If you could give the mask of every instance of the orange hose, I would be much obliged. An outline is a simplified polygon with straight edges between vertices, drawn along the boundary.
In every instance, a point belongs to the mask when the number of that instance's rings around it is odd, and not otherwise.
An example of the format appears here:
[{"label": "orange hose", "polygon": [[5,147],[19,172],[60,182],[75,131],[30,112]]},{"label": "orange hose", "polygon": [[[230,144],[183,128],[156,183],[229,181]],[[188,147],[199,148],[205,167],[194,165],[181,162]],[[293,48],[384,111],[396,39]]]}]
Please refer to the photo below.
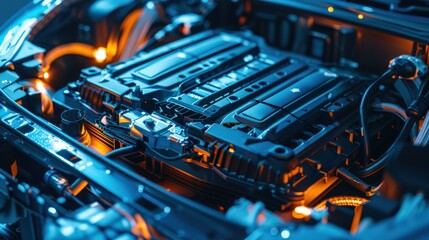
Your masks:
[{"label": "orange hose", "polygon": [[57,59],[63,56],[68,55],[78,55],[86,57],[91,58],[93,57],[93,53],[96,49],[92,46],[87,44],[81,43],[71,43],[67,44],[61,45],[53,49],[47,53],[44,59],[43,64],[43,72],[47,72],[50,68],[52,63]]}]

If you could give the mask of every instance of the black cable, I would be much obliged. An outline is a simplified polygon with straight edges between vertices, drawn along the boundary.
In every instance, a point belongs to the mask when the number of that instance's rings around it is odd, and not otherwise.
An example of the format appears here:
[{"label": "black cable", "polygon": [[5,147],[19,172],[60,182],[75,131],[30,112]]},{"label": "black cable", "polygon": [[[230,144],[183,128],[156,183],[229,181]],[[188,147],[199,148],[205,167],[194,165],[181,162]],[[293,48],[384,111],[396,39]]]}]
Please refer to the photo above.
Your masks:
[{"label": "black cable", "polygon": [[392,60],[389,65],[389,69],[381,77],[371,84],[365,92],[362,98],[360,108],[360,120],[362,128],[363,143],[365,149],[365,153],[362,164],[365,168],[359,171],[358,175],[361,177],[365,177],[373,174],[381,169],[386,165],[393,150],[400,141],[404,141],[408,136],[415,123],[425,115],[429,108],[429,94],[422,95],[428,86],[427,83],[423,85],[419,93],[419,97],[410,104],[406,111],[408,118],[398,137],[386,152],[375,162],[367,166],[370,159],[370,154],[369,139],[366,122],[366,118],[371,99],[376,93],[381,84],[385,81],[387,86],[393,81],[386,81],[398,78],[413,80],[420,76],[424,76],[427,72],[427,67],[420,59],[406,55],[402,55]]},{"label": "black cable", "polygon": [[406,112],[409,117],[412,117],[418,119],[422,119],[427,113],[429,109],[429,92],[426,92],[423,96],[423,92],[421,92],[417,99],[413,100],[407,109]]},{"label": "black cable", "polygon": [[370,103],[373,95],[378,91],[380,86],[384,81],[393,77],[394,76],[394,72],[390,70],[387,70],[384,74],[370,85],[366,90],[362,98],[359,111],[360,112],[361,134],[363,138],[364,152],[363,165],[365,165],[369,162],[370,158],[370,152],[371,154],[370,148],[368,132],[367,128],[367,113],[370,106]]},{"label": "black cable", "polygon": [[128,131],[131,129],[128,127],[116,125],[111,124],[113,125],[108,125],[104,127],[109,128],[114,128]]},{"label": "black cable", "polygon": [[429,79],[424,79],[419,91],[418,96],[424,96],[429,90]]},{"label": "black cable", "polygon": [[356,175],[362,178],[364,178],[374,174],[386,166],[388,162],[392,152],[397,146],[397,144],[401,142],[406,140],[412,128],[416,121],[416,119],[412,118],[408,118],[408,119],[405,123],[398,137],[397,138],[387,151],[379,158],[373,163],[367,166],[363,169],[359,171],[358,171]]},{"label": "black cable", "polygon": [[116,149],[111,151],[104,156],[107,158],[108,158],[112,159],[122,157],[122,156],[131,154],[137,152],[137,145],[131,145],[129,146],[128,146]]},{"label": "black cable", "polygon": [[[156,157],[160,159],[158,160],[169,161],[174,161],[182,159],[188,157],[192,156],[188,153],[184,154],[180,154],[176,156],[167,156],[161,153],[147,144],[143,143],[145,148],[150,151],[144,153],[150,153],[147,155],[156,155],[153,157]],[[138,149],[137,145],[132,145],[124,147],[113,150],[105,155],[105,157],[112,159],[117,158],[134,153],[135,153],[139,150]]]},{"label": "black cable", "polygon": [[180,154],[176,156],[167,156],[159,152],[153,148],[148,145],[149,144],[144,144],[147,150],[148,148],[152,154],[153,155],[157,155],[155,156],[161,159],[159,160],[168,161],[173,161],[180,160],[184,158],[192,156],[188,153],[182,154]]},{"label": "black cable", "polygon": [[139,141],[139,138],[132,136],[129,133],[129,128],[127,133],[121,130],[123,129],[117,129],[109,127],[104,129],[104,133],[109,134],[114,136],[114,138],[121,139],[123,143],[124,142],[128,143],[128,145],[135,145],[135,143]]}]

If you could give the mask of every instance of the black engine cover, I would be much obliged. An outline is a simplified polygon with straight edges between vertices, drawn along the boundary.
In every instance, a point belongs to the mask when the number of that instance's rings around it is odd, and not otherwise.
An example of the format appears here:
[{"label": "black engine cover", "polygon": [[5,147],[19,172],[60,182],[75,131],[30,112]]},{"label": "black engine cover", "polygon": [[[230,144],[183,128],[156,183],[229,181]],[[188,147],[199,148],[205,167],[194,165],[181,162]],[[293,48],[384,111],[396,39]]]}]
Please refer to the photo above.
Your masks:
[{"label": "black engine cover", "polygon": [[[95,67],[82,70],[81,79],[72,83],[62,91],[58,91],[54,99],[56,111],[72,108],[78,108],[87,111],[87,127],[92,138],[98,138],[111,148],[117,147],[119,142],[129,144],[138,139],[166,154],[176,154],[191,150],[198,155],[185,161],[164,161],[146,152],[137,161],[141,167],[151,174],[173,180],[192,189],[198,194],[219,204],[230,204],[234,198],[242,195],[265,201],[270,208],[283,209],[294,204],[302,203],[311,204],[338,183],[337,169],[341,167],[348,168],[361,158],[358,153],[360,138],[355,125],[358,121],[357,109],[366,81],[355,74],[345,73],[321,67],[314,61],[270,48],[249,33],[231,33],[208,31],[166,45],[146,53],[141,53],[129,60],[112,65],[103,70]],[[106,115],[110,125],[122,126],[121,135],[100,123],[100,119]],[[373,130],[378,134],[378,140],[382,142],[386,123]]]}]

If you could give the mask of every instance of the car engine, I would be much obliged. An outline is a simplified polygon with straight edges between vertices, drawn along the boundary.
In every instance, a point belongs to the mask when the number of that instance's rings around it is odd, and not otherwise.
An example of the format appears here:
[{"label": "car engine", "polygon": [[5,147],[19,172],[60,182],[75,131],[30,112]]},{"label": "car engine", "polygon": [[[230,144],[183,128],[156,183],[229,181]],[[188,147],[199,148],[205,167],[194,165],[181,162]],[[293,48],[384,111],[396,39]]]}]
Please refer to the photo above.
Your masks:
[{"label": "car engine", "polygon": [[427,159],[429,136],[428,34],[427,1],[361,1],[193,0],[184,1],[108,0],[35,0],[0,29],[0,129],[2,162],[0,166],[0,236],[7,239],[301,239],[317,237],[323,239],[425,238],[429,224],[427,202]]}]

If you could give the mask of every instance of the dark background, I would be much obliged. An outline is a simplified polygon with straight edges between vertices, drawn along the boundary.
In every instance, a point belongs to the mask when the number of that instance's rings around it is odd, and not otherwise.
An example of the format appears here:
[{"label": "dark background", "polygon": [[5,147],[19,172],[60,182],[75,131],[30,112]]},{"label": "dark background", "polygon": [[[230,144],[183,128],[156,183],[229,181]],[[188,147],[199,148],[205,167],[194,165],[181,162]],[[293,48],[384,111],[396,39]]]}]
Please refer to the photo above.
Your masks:
[{"label": "dark background", "polygon": [[0,25],[3,25],[4,22],[12,16],[19,10],[28,3],[32,1],[30,0],[4,0],[0,1]]}]

